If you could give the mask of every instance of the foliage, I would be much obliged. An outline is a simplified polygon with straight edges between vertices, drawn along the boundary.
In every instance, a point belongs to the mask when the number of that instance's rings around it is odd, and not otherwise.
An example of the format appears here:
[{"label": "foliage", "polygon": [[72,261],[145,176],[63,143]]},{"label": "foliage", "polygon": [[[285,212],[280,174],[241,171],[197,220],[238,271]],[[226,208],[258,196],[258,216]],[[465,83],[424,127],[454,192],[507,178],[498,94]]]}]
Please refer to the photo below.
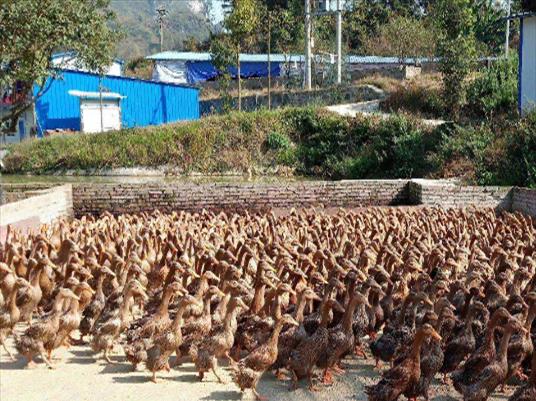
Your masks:
[{"label": "foliage", "polygon": [[495,114],[502,113],[510,113],[516,110],[517,106],[518,64],[518,58],[516,54],[508,59],[500,59],[494,62],[491,67],[484,70],[468,87],[468,107],[471,113],[479,117],[485,117],[492,118]]},{"label": "foliage", "polygon": [[411,17],[397,16],[393,16],[385,25],[381,26],[377,35],[368,38],[365,42],[364,47],[368,54],[383,56],[394,56],[403,62],[409,58],[426,57],[433,57],[435,52],[435,47],[433,31],[433,27],[429,26],[424,20]]},{"label": "foliage", "polygon": [[441,78],[438,74],[424,74],[411,80],[403,82],[391,89],[389,96],[381,104],[382,109],[391,112],[405,112],[422,117],[429,118],[442,118],[447,114],[445,103],[443,98]]},{"label": "foliage", "polygon": [[212,62],[216,69],[219,71],[220,75],[218,79],[220,94],[222,101],[223,112],[230,111],[232,99],[230,91],[231,76],[229,70],[230,67],[236,65],[236,58],[234,53],[228,35],[221,35],[212,39],[210,49]]},{"label": "foliage", "polygon": [[394,115],[386,119],[374,116],[350,118],[336,115],[321,109],[305,108],[291,108],[249,113],[233,113],[205,118],[199,121],[87,135],[76,134],[31,141],[11,146],[4,162],[8,173],[48,173],[71,169],[78,170],[143,166],[166,166],[181,174],[196,172],[207,174],[251,171],[276,173],[283,166],[303,175],[335,179],[438,177],[462,176],[472,183],[502,185],[536,186],[536,113],[521,119],[503,119],[475,127],[464,127],[449,123],[435,128],[423,125],[418,121],[403,115]]},{"label": "foliage", "polygon": [[91,70],[100,71],[111,63],[117,33],[108,27],[115,17],[109,7],[109,0],[89,0],[82,2],[75,0],[18,0],[16,1],[1,1],[0,6],[0,64],[0,87],[14,88],[18,85],[22,86],[17,100],[10,108],[8,113],[0,119],[0,123],[11,120],[9,130],[13,128],[19,116],[31,105],[36,98],[24,95],[30,92],[34,83],[41,83],[54,72],[51,57],[55,52],[65,50],[74,51],[78,56],[79,62]]},{"label": "foliage", "polygon": [[447,108],[456,116],[464,102],[465,92],[465,81],[472,69],[476,58],[476,47],[474,32],[475,17],[471,6],[471,0],[436,0],[433,9],[433,18],[437,28],[437,55],[440,59],[439,64],[440,70],[443,74],[444,92]]},{"label": "foliage", "polygon": [[493,0],[474,0],[472,6],[476,19],[474,29],[476,39],[484,46],[484,50],[483,54],[488,54],[492,55],[501,54],[504,48],[505,32],[506,25],[503,18],[507,15],[503,8],[497,6],[497,1]]}]

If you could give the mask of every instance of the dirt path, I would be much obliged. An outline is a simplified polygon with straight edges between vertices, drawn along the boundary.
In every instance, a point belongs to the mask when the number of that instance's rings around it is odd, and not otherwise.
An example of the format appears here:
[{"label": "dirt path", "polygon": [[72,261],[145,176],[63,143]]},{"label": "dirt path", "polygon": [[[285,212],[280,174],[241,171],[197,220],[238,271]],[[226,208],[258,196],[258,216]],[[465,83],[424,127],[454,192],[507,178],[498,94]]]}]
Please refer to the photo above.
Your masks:
[{"label": "dirt path", "polygon": [[[150,375],[145,371],[132,372],[130,364],[126,363],[118,347],[113,359],[120,362],[111,366],[100,360],[96,361],[88,346],[73,346],[69,350],[63,349],[55,352],[55,357],[61,357],[62,361],[56,361],[57,369],[50,370],[40,363],[35,369],[23,369],[23,359],[12,362],[2,350],[0,366],[0,401],[113,401],[136,400],[148,401],[237,400],[255,400],[249,391],[242,396],[238,389],[231,380],[225,367],[220,369],[227,384],[218,384],[212,374],[207,374],[204,382],[198,382],[196,372],[190,362],[168,373],[162,371],[158,385],[149,381]],[[300,383],[302,387],[295,392],[288,392],[289,381],[278,382],[271,373],[266,373],[259,384],[259,393],[269,397],[270,401],[297,400],[301,401],[316,400],[348,400],[367,401],[362,386],[375,383],[379,377],[378,373],[372,369],[372,361],[349,359],[344,362],[348,374],[337,378],[336,384],[330,387],[323,387],[321,391],[314,393],[307,391],[305,382]],[[431,401],[445,401],[462,400],[459,395],[445,386],[435,384]],[[506,394],[498,394],[489,401],[505,401],[513,389],[508,387]],[[11,339],[7,347],[14,349]]]}]

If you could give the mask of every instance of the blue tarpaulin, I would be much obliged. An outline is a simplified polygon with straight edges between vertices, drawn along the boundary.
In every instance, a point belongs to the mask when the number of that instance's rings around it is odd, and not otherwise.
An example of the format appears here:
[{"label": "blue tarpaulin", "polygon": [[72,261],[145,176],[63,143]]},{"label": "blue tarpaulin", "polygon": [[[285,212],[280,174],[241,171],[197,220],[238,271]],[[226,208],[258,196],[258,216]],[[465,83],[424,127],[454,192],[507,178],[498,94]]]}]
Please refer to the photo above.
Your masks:
[{"label": "blue tarpaulin", "polygon": [[[190,61],[186,63],[186,73],[188,83],[194,84],[192,83],[202,82],[213,79],[220,75],[218,70],[214,66],[211,61]],[[268,77],[268,62],[242,62],[240,66],[240,74],[242,78]],[[271,76],[275,77],[280,75],[281,68],[280,63],[272,62],[271,65]],[[237,67],[230,67],[229,71],[233,79],[237,77]]]}]

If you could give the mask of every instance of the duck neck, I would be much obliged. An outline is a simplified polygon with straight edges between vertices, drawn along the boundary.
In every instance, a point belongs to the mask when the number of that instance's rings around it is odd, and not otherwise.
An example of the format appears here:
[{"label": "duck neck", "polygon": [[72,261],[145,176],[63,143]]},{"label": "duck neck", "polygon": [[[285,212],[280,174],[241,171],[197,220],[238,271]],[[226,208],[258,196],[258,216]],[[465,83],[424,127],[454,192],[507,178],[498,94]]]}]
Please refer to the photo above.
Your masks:
[{"label": "duck neck", "polygon": [[98,299],[100,299],[104,297],[103,286],[105,278],[106,278],[104,274],[102,273],[99,277],[97,281],[96,293],[95,297]]},{"label": "duck neck", "polygon": [[417,333],[413,342],[411,353],[411,358],[415,359],[416,361],[420,363],[420,353],[423,342],[424,344],[425,335],[421,333]]},{"label": "duck neck", "polygon": [[34,287],[35,288],[39,286],[41,274],[42,274],[43,269],[38,266],[36,266],[34,271],[33,272],[32,277],[30,282],[33,288]]},{"label": "duck neck", "polygon": [[177,332],[181,327],[183,323],[183,317],[185,310],[186,312],[187,305],[183,303],[182,302],[179,306],[179,307],[172,323],[172,328],[174,332]]},{"label": "duck neck", "polygon": [[196,299],[201,300],[203,297],[208,288],[208,279],[207,277],[203,275],[200,279],[200,283],[195,295],[194,295]]},{"label": "duck neck", "polygon": [[329,315],[331,308],[327,304],[323,304],[325,305],[322,305],[322,312],[320,326],[326,329],[329,321]]},{"label": "duck neck", "polygon": [[469,313],[471,302],[474,296],[474,294],[473,293],[469,293],[466,297],[465,302],[463,307],[461,316],[462,318],[466,318],[470,313]]},{"label": "duck neck", "polygon": [[203,311],[203,315],[204,317],[211,316],[211,302],[212,296],[207,296],[204,298]]},{"label": "duck neck", "polygon": [[500,343],[499,348],[497,355],[497,360],[503,363],[507,363],[507,353],[509,342],[513,332],[512,329],[508,328],[504,331],[504,333]]},{"label": "duck neck", "polygon": [[17,295],[17,287],[14,287],[11,292],[9,298],[9,306],[10,314],[13,315],[18,308],[16,303]]},{"label": "duck neck", "polygon": [[307,303],[307,299],[305,296],[305,292],[302,292],[299,297],[294,317],[297,322],[301,324],[303,322],[304,318],[304,311]]},{"label": "duck neck", "polygon": [[404,323],[405,316],[408,308],[412,301],[409,296],[407,297],[406,297],[403,303],[401,308],[399,318],[399,322],[398,320],[399,325],[403,325]]},{"label": "duck neck", "polygon": [[262,308],[263,304],[265,289],[265,285],[262,281],[256,283],[254,295],[250,306],[250,309],[253,314],[257,314],[260,310]]},{"label": "duck neck", "polygon": [[227,313],[224,325],[224,330],[227,332],[231,332],[233,327],[237,324],[236,323],[238,312],[238,306],[233,306]]},{"label": "duck neck", "polygon": [[268,345],[269,347],[273,347],[277,346],[279,337],[284,325],[283,320],[279,319],[276,324],[272,333],[268,341]]},{"label": "duck neck", "polygon": [[355,296],[351,297],[348,305],[344,313],[342,323],[342,327],[344,332],[348,332],[352,330],[353,318],[354,313],[358,303],[358,298],[354,295]]},{"label": "duck neck", "polygon": [[524,327],[527,331],[527,336],[529,336],[530,338],[531,328],[533,323],[536,317],[536,304],[532,304],[529,309],[529,311],[527,317],[525,321]]},{"label": "duck neck", "polygon": [[173,292],[171,289],[167,288],[166,289],[163,295],[162,300],[159,306],[157,313],[160,317],[161,316],[167,315],[171,298],[173,296]]}]

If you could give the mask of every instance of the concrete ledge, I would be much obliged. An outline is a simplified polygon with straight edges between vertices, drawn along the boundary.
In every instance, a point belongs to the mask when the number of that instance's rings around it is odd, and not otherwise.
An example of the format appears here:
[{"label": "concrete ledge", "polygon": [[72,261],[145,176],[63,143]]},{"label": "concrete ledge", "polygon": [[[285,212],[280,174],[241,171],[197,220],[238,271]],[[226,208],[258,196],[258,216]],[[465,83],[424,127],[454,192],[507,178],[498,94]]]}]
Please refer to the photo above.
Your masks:
[{"label": "concrete ledge", "polygon": [[61,218],[74,216],[72,186],[69,184],[47,189],[33,192],[33,195],[25,199],[5,204],[0,207],[0,242],[3,242],[7,233],[8,224],[21,231],[26,232],[33,229],[37,229],[43,224],[47,224]]}]

